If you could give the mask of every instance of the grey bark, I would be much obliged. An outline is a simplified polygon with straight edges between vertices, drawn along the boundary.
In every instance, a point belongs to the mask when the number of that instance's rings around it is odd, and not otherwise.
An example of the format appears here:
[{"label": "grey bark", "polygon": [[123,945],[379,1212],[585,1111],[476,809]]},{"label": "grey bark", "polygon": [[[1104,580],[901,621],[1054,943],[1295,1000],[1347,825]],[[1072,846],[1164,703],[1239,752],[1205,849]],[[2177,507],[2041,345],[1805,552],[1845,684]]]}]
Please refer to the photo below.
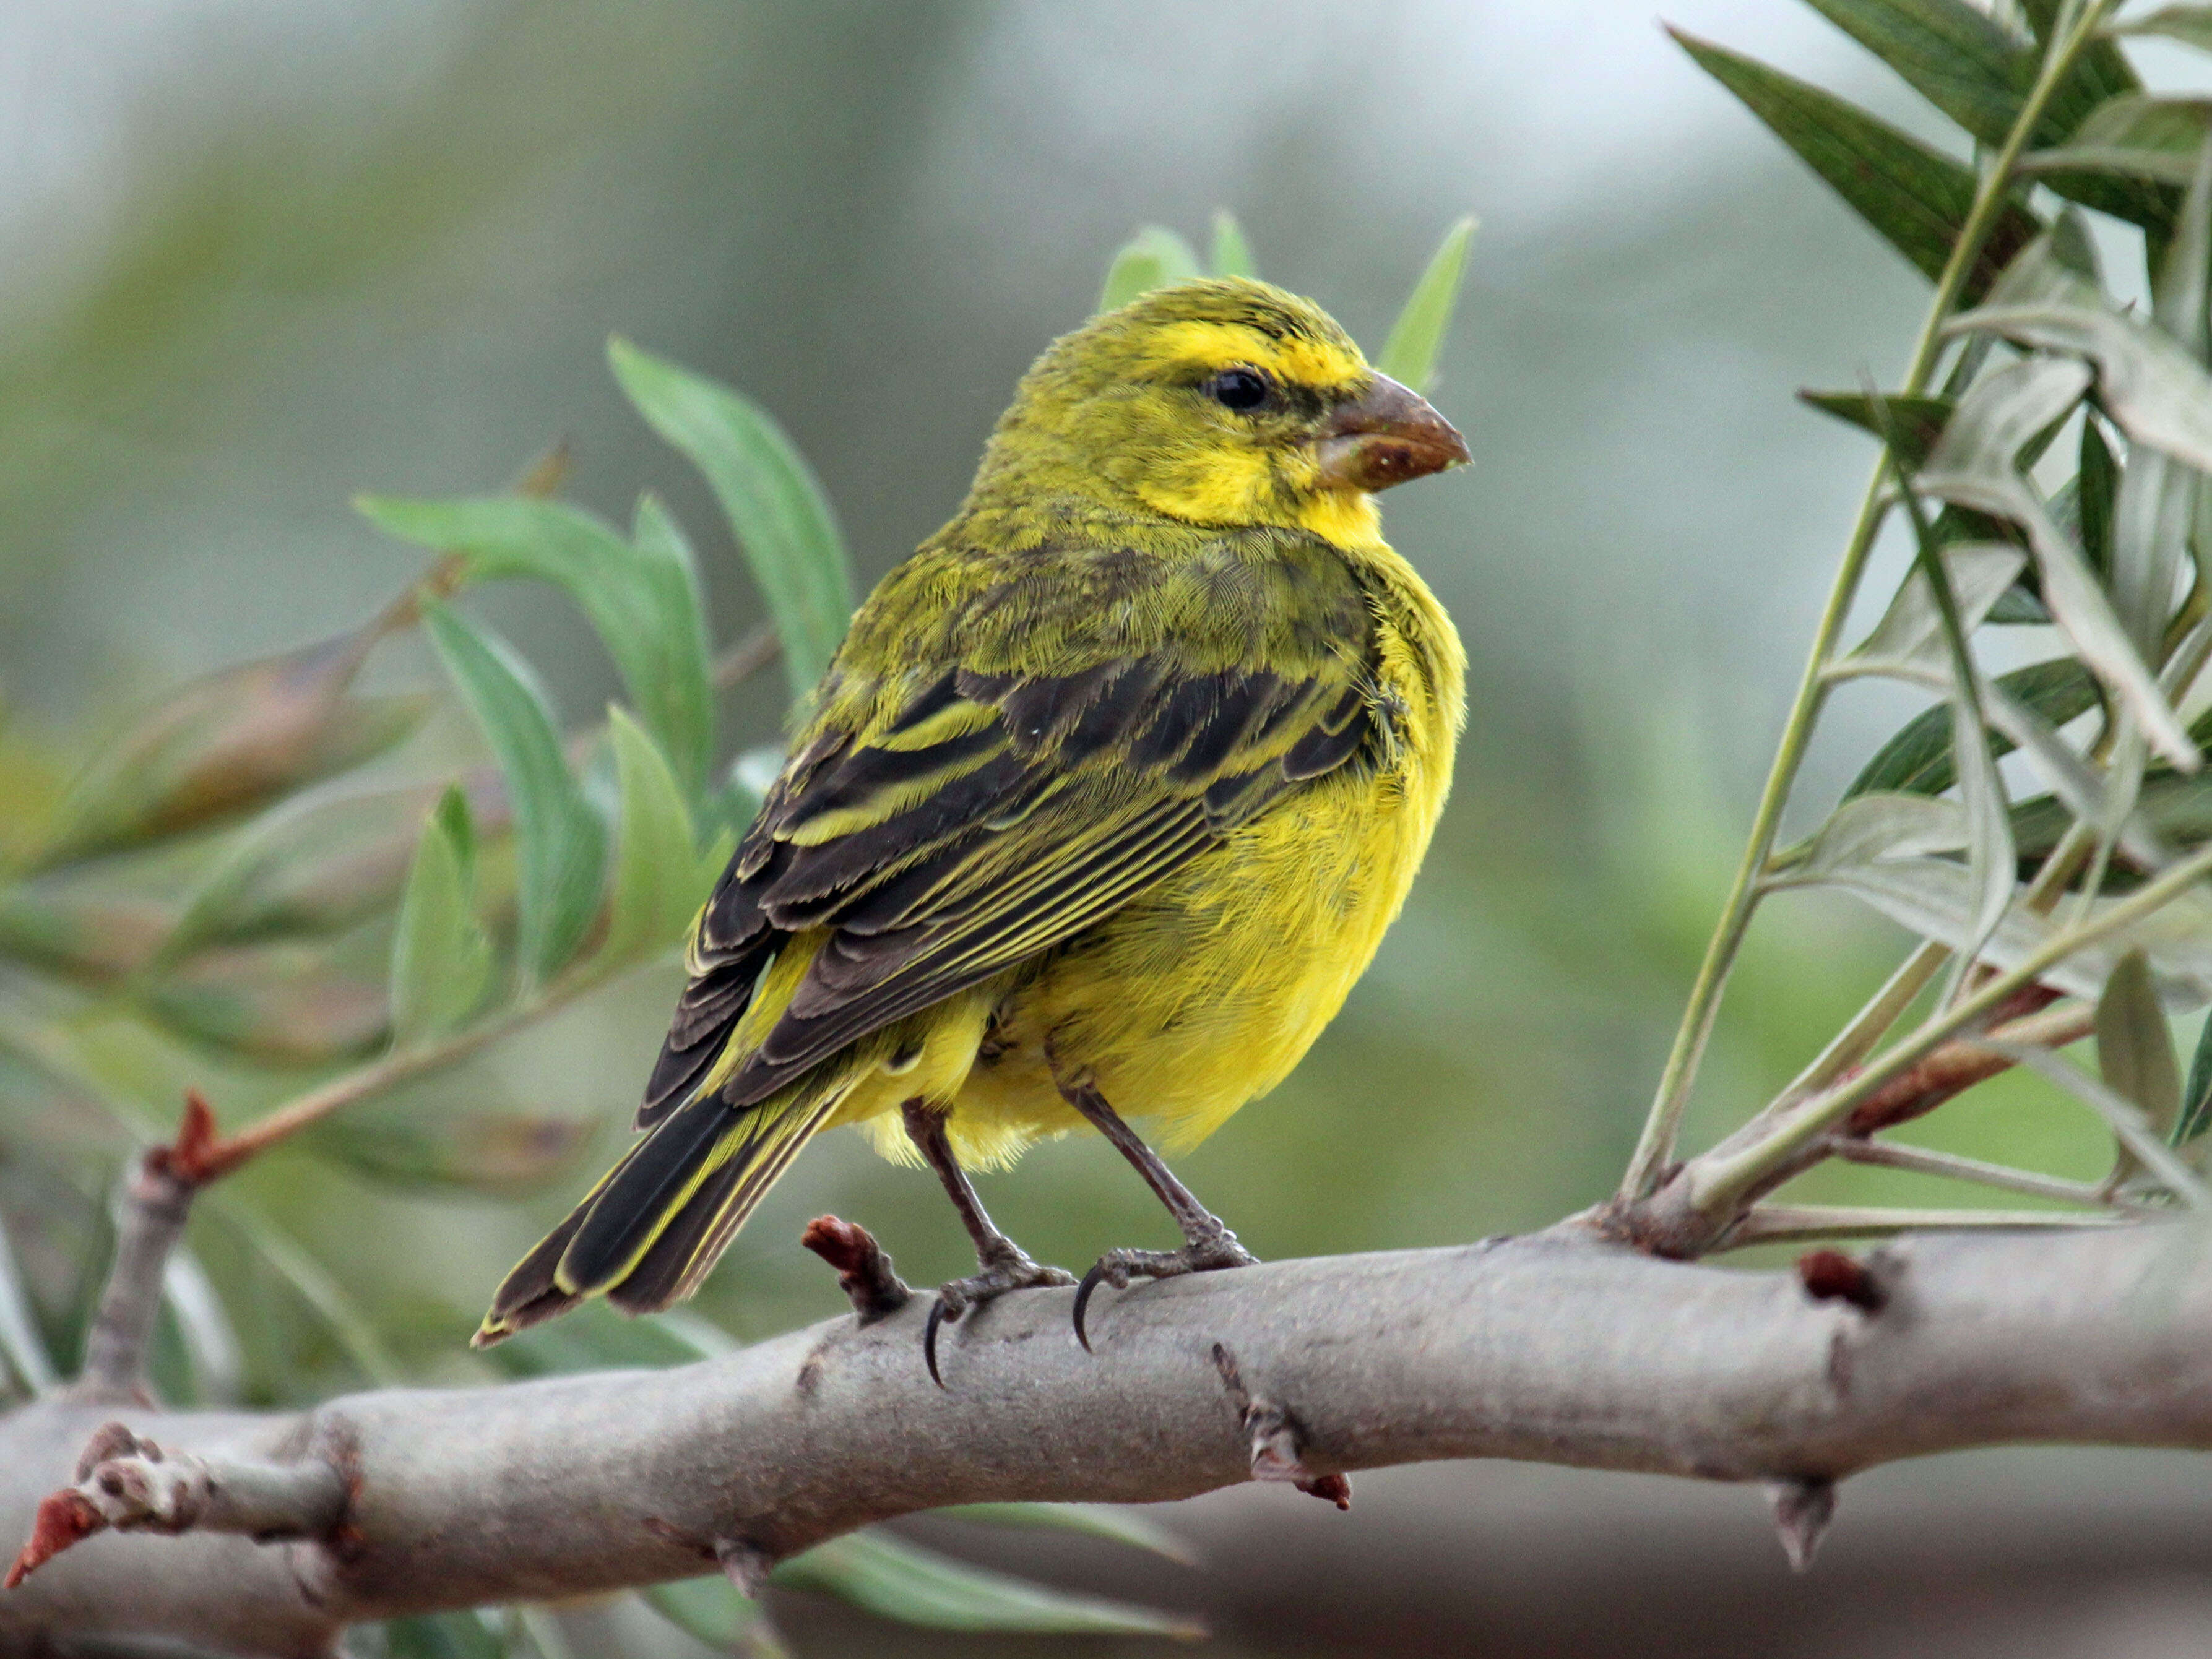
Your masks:
[{"label": "grey bark", "polygon": [[[0,1601],[0,1653],[28,1655],[51,1636],[155,1630],[205,1647],[259,1654],[319,1653],[346,1621],[478,1603],[574,1595],[715,1571],[718,1556],[748,1550],[773,1560],[866,1522],[946,1504],[1009,1498],[1140,1501],[1180,1498],[1267,1474],[1303,1479],[1437,1458],[1497,1457],[1738,1480],[1822,1480],[1921,1453],[2014,1441],[2212,1449],[2212,1237],[2193,1224],[2164,1223],[2063,1236],[2016,1234],[1910,1239],[1878,1252],[1881,1310],[1811,1301],[1793,1275],[1658,1261],[1569,1231],[1461,1249],[1293,1261],[1144,1285],[1092,1304],[1093,1356],[1074,1344],[1066,1291],[1028,1291],[994,1304],[947,1334],[941,1391],[921,1364],[921,1302],[867,1326],[842,1317],[714,1361],[661,1372],[611,1372],[466,1391],[390,1390],[338,1399],[303,1415],[123,1413],[171,1449],[251,1466],[323,1464],[351,1494],[339,1524],[318,1539],[270,1544],[199,1531],[178,1538],[107,1532],[66,1551]],[[40,1497],[69,1483],[84,1439],[115,1410],[54,1400],[0,1421],[0,1528],[25,1531]],[[1266,1443],[1247,1419],[1266,1401]]]}]

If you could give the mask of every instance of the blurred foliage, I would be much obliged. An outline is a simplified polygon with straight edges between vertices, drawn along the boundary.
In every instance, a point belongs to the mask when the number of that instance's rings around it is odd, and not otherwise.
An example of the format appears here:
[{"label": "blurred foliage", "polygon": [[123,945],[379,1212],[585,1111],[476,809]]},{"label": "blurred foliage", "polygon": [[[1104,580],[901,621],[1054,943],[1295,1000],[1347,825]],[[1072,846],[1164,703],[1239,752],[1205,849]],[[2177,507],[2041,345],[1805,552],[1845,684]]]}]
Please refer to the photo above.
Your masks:
[{"label": "blurred foliage", "polygon": [[[375,1086],[206,1196],[170,1285],[157,1376],[167,1398],[298,1405],[366,1382],[471,1382],[592,1365],[678,1363],[843,1307],[826,1273],[792,1245],[800,1217],[830,1207],[866,1216],[928,1279],[963,1269],[964,1245],[933,1189],[838,1137],[802,1162],[690,1312],[627,1323],[596,1306],[477,1357],[464,1343],[496,1277],[619,1140],[675,989],[672,942],[756,797],[783,695],[716,687],[697,556],[672,511],[647,495],[626,525],[525,492],[464,501],[366,501],[374,522],[440,554],[418,586],[361,629],[197,681],[121,731],[14,705],[0,734],[0,1348],[19,1387],[68,1371],[111,1243],[105,1194],[123,1158],[168,1127],[183,1087],[204,1089],[232,1127],[322,1088]],[[1497,580],[1461,616],[1477,648],[1477,708],[1452,817],[1414,902],[1328,1037],[1273,1101],[1242,1115],[1182,1167],[1263,1255],[1416,1244],[1544,1223],[1597,1196],[1621,1161],[1736,842],[1712,660],[1656,668],[1611,632],[1599,644],[1632,688],[1560,722],[1527,678],[1528,653],[1563,653],[1526,616],[1540,602],[1601,617],[1608,539],[1646,559],[1681,468],[1637,486],[1643,520],[1592,528],[1581,475],[1533,473],[1532,453],[1613,446],[1617,383],[1648,319],[1589,303],[1668,237],[1765,254],[1771,337],[1809,333],[1806,297],[1836,274],[1785,198],[1713,197],[1639,240],[1579,245],[1559,312],[1484,349],[1541,359],[1528,382],[1601,400],[1471,410],[1479,453],[1506,459],[1481,532]],[[821,29],[744,8],[743,54],[702,13],[669,6],[615,40],[579,7],[498,13],[357,131],[264,112],[126,204],[118,246],[50,326],[0,356],[0,505],[20,638],[34,642],[46,577],[31,568],[59,495],[174,490],[180,465],[141,476],[144,434],[194,427],[216,368],[272,334],[340,326],[310,302],[460,230],[659,104],[713,103],[716,134],[776,191],[750,198],[719,283],[757,299],[744,383],[813,388],[814,456],[847,515],[922,532],[951,501],[1002,368],[1042,342],[978,287],[1004,359],[924,408],[880,397],[896,367],[848,312],[878,251],[820,205],[880,158],[860,142],[969,21],[962,8],[917,8],[874,31]],[[1957,0],[1820,0],[1966,135],[1943,148],[1726,47],[1692,50],[1914,267],[1925,274],[2033,74],[2036,40]],[[741,394],[618,341],[610,355],[640,413],[706,480],[667,482],[670,501],[715,502],[786,645],[787,690],[803,689],[841,631],[854,580],[827,492],[779,427]],[[2100,41],[2069,82],[1969,288],[2093,279],[2081,206],[2137,228],[2154,263],[2177,239],[2205,130],[2186,102],[2145,94],[2115,41]],[[1690,1127],[1725,1131],[1849,1017],[1897,937],[1830,888],[1773,903],[1750,932]],[[2104,377],[2017,452],[2049,515],[2107,594],[2140,435],[2110,399],[2111,303],[2076,292],[2074,336],[2020,337],[2030,355],[2094,360]],[[988,1194],[1000,1218],[1042,1255],[1074,1261],[1161,1232],[1148,1198],[1091,1145],[1044,1146]],[[2113,1166],[2105,1119],[2016,1076],[1976,1091],[1900,1138],[2094,1181]],[[1079,1605],[1037,1589],[983,1588],[874,1532],[795,1575],[898,1616]],[[1109,296],[1200,270],[1273,272],[1311,258],[1219,215],[1202,240],[1148,227],[1111,262]],[[1911,400],[1859,388],[1814,398],[1923,465],[2004,344],[1962,347],[1972,369]],[[1933,520],[1945,559],[1991,540],[2027,556],[1982,623],[2044,652],[2052,596],[2019,521],[1953,501]],[[1866,764],[1854,793],[1956,799],[1954,699],[1921,680],[1905,688],[1938,700]],[[1984,680],[2094,750],[2113,684],[2069,652]],[[1376,356],[1401,380],[1432,380],[1468,241],[1454,231]],[[394,1652],[516,1653],[559,1639],[537,1612],[404,1621],[384,1635]],[[2205,836],[2202,776],[2146,759],[2136,811],[2172,848]],[[2065,799],[2014,787],[2030,756],[2005,772],[2015,871],[2029,878],[2076,819]],[[664,1596],[704,1639],[769,1650],[750,1613],[712,1582]],[[1827,1164],[1797,1191],[1839,1203],[1925,1199],[1925,1176]],[[2162,1078],[2141,996],[2123,991],[2108,1018],[2118,1075]],[[426,608],[449,692],[362,689],[365,659],[404,673]],[[1454,556],[1463,507],[1392,501],[1416,562]],[[1773,492],[1741,487],[1747,570],[1780,584]],[[874,477],[890,425],[920,428],[945,473],[921,498],[908,471]],[[564,719],[531,663],[570,696],[595,672],[624,696],[605,723]],[[2212,1119],[2212,1037],[2179,1085],[2177,1134]],[[435,425],[461,474],[485,459],[406,386],[393,401]],[[1347,222],[1292,194],[1316,245]],[[2140,879],[2117,841],[2096,891]],[[125,616],[151,662],[168,617]],[[612,438],[586,464],[615,473],[637,459]],[[565,422],[577,389],[564,380],[534,419]],[[1339,235],[1339,267],[1375,263],[1365,241]],[[1318,171],[1310,149],[1290,146],[1279,179]],[[702,322],[678,331],[680,354],[723,338]],[[258,310],[236,307],[238,271],[257,271]],[[704,64],[744,78],[702,95]],[[1684,453],[1711,454],[1715,407]],[[900,270],[881,305],[919,303]],[[1728,354],[1700,341],[1700,383]]]}]

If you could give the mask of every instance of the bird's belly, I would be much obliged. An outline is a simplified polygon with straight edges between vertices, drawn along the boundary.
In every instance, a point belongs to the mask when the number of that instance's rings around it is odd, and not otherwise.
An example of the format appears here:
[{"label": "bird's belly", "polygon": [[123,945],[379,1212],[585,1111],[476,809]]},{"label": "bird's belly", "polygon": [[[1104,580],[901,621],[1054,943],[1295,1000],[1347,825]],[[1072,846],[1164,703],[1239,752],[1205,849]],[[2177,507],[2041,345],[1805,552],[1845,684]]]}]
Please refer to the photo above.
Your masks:
[{"label": "bird's belly", "polygon": [[1332,776],[1280,801],[1222,843],[1041,960],[1033,974],[1011,985],[982,1051],[957,1096],[951,1127],[967,1155],[986,1160],[1008,1157],[1030,1140],[1080,1122],[1060,1099],[1054,1078],[1090,1078],[1121,1114],[1154,1117],[1169,1147],[1200,1140],[1245,1102],[1280,1083],[1339,1008],[1402,903],[1433,827],[1439,795],[1404,769]]}]

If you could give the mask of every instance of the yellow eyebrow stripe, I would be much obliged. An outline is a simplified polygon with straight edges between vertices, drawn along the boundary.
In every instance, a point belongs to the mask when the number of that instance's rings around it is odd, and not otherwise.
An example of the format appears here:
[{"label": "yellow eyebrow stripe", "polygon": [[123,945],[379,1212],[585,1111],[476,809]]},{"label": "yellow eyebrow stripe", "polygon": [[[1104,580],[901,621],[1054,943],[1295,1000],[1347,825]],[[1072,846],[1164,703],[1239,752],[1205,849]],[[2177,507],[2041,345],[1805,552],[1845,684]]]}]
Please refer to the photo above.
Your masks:
[{"label": "yellow eyebrow stripe", "polygon": [[1154,358],[1160,362],[1192,362],[1212,366],[1242,363],[1268,371],[1286,382],[1322,388],[1347,384],[1361,378],[1367,367],[1358,355],[1322,342],[1298,337],[1275,338],[1255,328],[1238,324],[1194,319],[1158,329]]}]

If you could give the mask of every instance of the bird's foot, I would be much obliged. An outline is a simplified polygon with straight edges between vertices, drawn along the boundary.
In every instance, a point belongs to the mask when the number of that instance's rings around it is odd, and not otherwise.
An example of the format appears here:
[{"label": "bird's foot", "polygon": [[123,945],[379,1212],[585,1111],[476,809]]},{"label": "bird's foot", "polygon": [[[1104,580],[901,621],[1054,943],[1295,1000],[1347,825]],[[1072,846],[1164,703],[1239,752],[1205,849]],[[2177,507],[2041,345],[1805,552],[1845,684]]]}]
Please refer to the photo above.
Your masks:
[{"label": "bird's foot", "polygon": [[1102,1282],[1121,1291],[1139,1279],[1164,1279],[1192,1273],[1257,1265],[1259,1259],[1243,1248],[1224,1226],[1191,1239],[1183,1248],[1166,1252],[1124,1249],[1113,1250],[1102,1256],[1083,1279],[1074,1301],[1072,1316],[1075,1333],[1086,1352],[1091,1350],[1085,1323],[1087,1307],[1093,1294]]},{"label": "bird's foot", "polygon": [[941,1324],[957,1322],[966,1313],[1012,1291],[1039,1287],[1066,1287],[1077,1283],[1073,1274],[1056,1267],[1038,1263],[1010,1243],[1003,1251],[993,1251],[976,1274],[940,1285],[925,1326],[924,1340],[925,1360],[930,1376],[942,1389],[944,1385],[937,1361],[936,1345]]}]

